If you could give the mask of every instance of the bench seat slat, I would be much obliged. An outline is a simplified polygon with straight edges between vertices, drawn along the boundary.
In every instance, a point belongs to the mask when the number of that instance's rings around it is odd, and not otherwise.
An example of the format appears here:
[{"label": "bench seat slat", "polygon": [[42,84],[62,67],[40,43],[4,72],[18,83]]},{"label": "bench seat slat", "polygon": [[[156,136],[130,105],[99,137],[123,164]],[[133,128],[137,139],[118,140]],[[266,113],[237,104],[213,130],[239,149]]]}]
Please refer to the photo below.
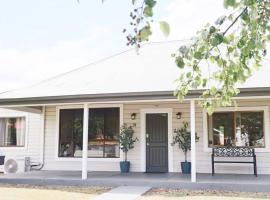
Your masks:
[{"label": "bench seat slat", "polygon": [[251,161],[213,161],[216,163],[254,163]]}]

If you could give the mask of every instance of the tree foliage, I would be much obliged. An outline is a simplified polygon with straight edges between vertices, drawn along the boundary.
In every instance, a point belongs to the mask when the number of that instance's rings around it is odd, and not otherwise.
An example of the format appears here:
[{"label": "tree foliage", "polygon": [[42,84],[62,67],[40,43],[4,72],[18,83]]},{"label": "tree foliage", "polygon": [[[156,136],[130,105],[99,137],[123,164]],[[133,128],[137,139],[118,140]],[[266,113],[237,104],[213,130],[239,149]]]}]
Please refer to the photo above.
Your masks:
[{"label": "tree foliage", "polygon": [[119,136],[120,149],[124,152],[125,155],[124,160],[127,161],[127,153],[129,150],[134,148],[134,143],[139,140],[132,135],[134,135],[134,131],[132,126],[127,126],[129,125],[125,124],[123,125],[122,125]]},{"label": "tree foliage", "polygon": [[[178,145],[179,149],[182,149],[183,153],[184,151],[185,158],[185,162],[187,162],[187,152],[191,150],[191,133],[192,132],[188,131],[188,126],[189,126],[188,122],[183,122],[183,127],[174,130],[174,133],[172,145]],[[196,133],[196,142],[198,142],[199,138]]]},{"label": "tree foliage", "polygon": [[[180,46],[178,50],[172,54],[176,64],[180,69],[181,74],[177,80],[179,84],[175,92],[178,99],[182,101],[190,89],[204,89],[200,101],[201,106],[207,109],[209,113],[212,113],[215,107],[225,106],[229,106],[233,103],[232,98],[239,93],[239,89],[237,89],[237,85],[245,82],[252,74],[254,70],[259,68],[262,58],[267,54],[267,46],[270,40],[270,0],[224,0],[224,7],[231,10],[231,14],[225,15],[218,18],[214,24],[207,24],[192,37],[190,43]],[[131,20],[129,29],[123,29],[127,36],[127,45],[134,45],[139,49],[141,42],[148,41],[152,33],[152,25],[154,12],[154,8],[158,1],[152,0],[131,0],[135,8],[130,14]],[[168,23],[162,21],[159,26],[164,35],[168,35],[170,30]]]}]

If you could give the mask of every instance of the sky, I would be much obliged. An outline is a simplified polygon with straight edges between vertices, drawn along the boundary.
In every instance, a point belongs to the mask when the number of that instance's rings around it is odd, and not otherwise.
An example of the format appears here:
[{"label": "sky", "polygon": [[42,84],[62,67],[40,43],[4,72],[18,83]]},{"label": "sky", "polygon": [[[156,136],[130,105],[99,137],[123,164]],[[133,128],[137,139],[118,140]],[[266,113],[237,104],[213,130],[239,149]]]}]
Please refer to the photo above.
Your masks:
[{"label": "sky", "polygon": [[[0,92],[24,87],[79,67],[120,52],[130,48],[126,46],[126,41],[125,36],[122,32],[123,28],[127,27],[129,23],[129,13],[132,8],[131,0],[120,1],[112,0],[107,0],[103,3],[99,0],[80,0],[80,4],[75,0],[48,0],[44,1],[30,0],[10,0],[8,1],[0,0],[1,4],[0,11],[0,67],[1,71],[0,76]],[[150,41],[165,41],[187,39],[191,37],[204,25],[208,22],[214,22],[216,18],[223,15],[226,12],[223,6],[222,0],[159,0],[155,9],[155,18],[153,26],[154,33]],[[157,22],[161,20],[165,20],[170,24],[171,30],[169,37],[165,38],[159,30]]]}]

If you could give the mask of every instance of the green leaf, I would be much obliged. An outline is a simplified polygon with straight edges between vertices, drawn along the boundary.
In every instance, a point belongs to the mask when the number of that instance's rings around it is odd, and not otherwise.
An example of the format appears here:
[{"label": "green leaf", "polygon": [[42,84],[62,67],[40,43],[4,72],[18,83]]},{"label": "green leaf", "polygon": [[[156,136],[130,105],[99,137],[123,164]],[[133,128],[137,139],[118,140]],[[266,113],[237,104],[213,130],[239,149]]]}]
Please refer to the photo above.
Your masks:
[{"label": "green leaf", "polygon": [[257,2],[256,0],[244,0],[244,5],[250,6]]},{"label": "green leaf", "polygon": [[231,7],[235,7],[236,5],[236,0],[224,0],[224,7],[226,8]]},{"label": "green leaf", "polygon": [[198,59],[199,60],[203,58],[203,54],[199,51],[198,51],[194,53],[194,58]]},{"label": "green leaf", "polygon": [[210,41],[213,46],[217,46],[223,42],[224,38],[223,34],[219,33],[215,33],[211,39]]},{"label": "green leaf", "polygon": [[203,81],[202,86],[205,87],[206,87],[207,82],[208,82],[206,78],[204,78]]},{"label": "green leaf", "polygon": [[150,26],[146,26],[142,28],[139,32],[138,36],[140,41],[148,41],[150,35],[152,34]]},{"label": "green leaf", "polygon": [[156,3],[156,1],[154,0],[144,0],[146,5],[150,7],[154,7]]},{"label": "green leaf", "polygon": [[170,27],[168,23],[164,21],[160,21],[159,23],[160,25],[160,29],[167,38],[170,33]]},{"label": "green leaf", "polygon": [[144,9],[143,13],[145,17],[152,17],[153,16],[153,12],[152,7],[146,6]]},{"label": "green leaf", "polygon": [[246,22],[247,24],[250,20],[250,19],[249,15],[247,11],[245,11],[241,16],[242,20]]},{"label": "green leaf", "polygon": [[209,33],[211,33],[211,34],[215,32],[216,30],[217,29],[213,26],[212,25],[209,29]]},{"label": "green leaf", "polygon": [[185,64],[182,57],[177,57],[175,60],[177,67],[182,68],[180,69],[184,68]]},{"label": "green leaf", "polygon": [[192,74],[191,72],[188,72],[186,75],[187,78],[191,78]]}]

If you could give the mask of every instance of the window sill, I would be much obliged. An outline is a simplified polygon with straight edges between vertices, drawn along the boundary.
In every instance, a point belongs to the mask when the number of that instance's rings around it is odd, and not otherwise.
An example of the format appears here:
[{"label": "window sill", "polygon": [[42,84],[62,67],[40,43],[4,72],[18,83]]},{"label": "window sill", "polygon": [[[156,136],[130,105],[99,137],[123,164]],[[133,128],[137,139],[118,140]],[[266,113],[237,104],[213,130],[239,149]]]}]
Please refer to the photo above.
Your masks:
[{"label": "window sill", "polygon": [[8,147],[0,147],[0,151],[7,151],[22,150],[26,150],[27,149],[26,146],[12,146]]}]

